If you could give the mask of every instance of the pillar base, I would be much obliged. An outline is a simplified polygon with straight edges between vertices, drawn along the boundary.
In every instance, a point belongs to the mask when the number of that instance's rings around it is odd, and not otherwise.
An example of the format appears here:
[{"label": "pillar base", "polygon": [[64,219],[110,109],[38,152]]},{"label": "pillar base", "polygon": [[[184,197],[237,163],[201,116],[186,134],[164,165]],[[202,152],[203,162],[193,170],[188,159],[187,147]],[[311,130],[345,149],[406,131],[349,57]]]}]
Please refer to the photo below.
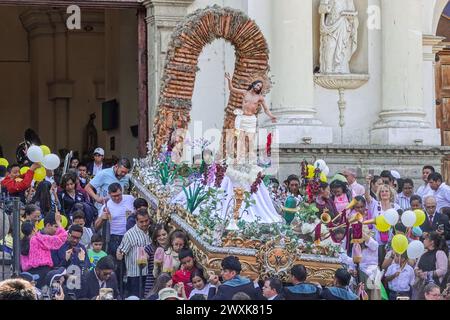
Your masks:
[{"label": "pillar base", "polygon": [[378,145],[412,145],[441,146],[441,137],[439,129],[423,128],[418,127],[398,128],[388,128],[376,128],[372,129],[371,134],[371,144]]},{"label": "pillar base", "polygon": [[262,128],[277,132],[279,138],[278,143],[284,144],[285,143],[310,144],[333,144],[333,132],[332,127],[323,126],[320,120],[313,118],[287,117],[280,116],[282,117],[277,117],[277,123],[266,122],[261,125]]}]

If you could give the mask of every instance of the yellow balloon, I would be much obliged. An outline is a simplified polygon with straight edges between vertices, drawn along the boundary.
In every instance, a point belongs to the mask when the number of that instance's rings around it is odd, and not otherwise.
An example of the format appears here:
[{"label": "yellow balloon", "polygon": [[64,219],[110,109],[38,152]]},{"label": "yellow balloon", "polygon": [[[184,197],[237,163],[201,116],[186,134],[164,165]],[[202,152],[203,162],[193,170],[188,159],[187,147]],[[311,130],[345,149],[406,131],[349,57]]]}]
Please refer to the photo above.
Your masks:
[{"label": "yellow balloon", "polygon": [[44,227],[44,219],[42,219],[36,224],[36,228],[39,230],[42,230]]},{"label": "yellow balloon", "polygon": [[406,236],[401,234],[398,234],[394,236],[392,240],[391,245],[394,251],[399,254],[402,254],[407,250],[408,246],[408,240]]},{"label": "yellow balloon", "polygon": [[391,227],[388,223],[383,215],[380,215],[376,217],[376,226],[375,226],[378,231],[383,232],[387,232]]},{"label": "yellow balloon", "polygon": [[66,229],[67,225],[68,225],[68,221],[66,217],[67,216],[61,215],[61,223],[62,227]]},{"label": "yellow balloon", "polygon": [[320,181],[323,182],[327,182],[327,178],[325,174],[322,172],[320,175]]},{"label": "yellow balloon", "polygon": [[9,165],[9,161],[8,163],[7,159],[3,158],[0,158],[0,166],[8,167]]},{"label": "yellow balloon", "polygon": [[25,166],[20,169],[20,174],[23,175],[30,169],[28,166]]},{"label": "yellow balloon", "polygon": [[45,168],[41,167],[34,171],[34,175],[33,179],[38,182],[43,181],[46,176],[46,172]]},{"label": "yellow balloon", "polygon": [[42,151],[44,156],[45,156],[51,153],[51,151],[49,147],[45,145],[41,145],[40,147]]},{"label": "yellow balloon", "polygon": [[[66,228],[68,224],[68,219],[63,215],[61,215],[61,224],[63,228]],[[36,228],[39,230],[42,230],[44,227],[44,219],[42,219],[36,224]]]},{"label": "yellow balloon", "polygon": [[308,165],[307,168],[307,174],[306,178],[309,179],[313,179],[315,175],[315,169],[313,165]]},{"label": "yellow balloon", "polygon": [[425,221],[426,217],[424,211],[419,209],[415,209],[414,212],[416,216],[416,223],[412,226],[417,227],[418,227],[422,225]]}]

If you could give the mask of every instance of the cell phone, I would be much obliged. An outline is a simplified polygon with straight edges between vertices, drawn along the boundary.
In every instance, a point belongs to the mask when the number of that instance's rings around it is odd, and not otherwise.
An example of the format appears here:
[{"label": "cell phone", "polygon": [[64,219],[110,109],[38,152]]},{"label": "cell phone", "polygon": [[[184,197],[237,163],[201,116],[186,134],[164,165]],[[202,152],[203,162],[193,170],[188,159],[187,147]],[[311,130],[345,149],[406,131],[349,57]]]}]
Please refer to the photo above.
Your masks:
[{"label": "cell phone", "polygon": [[100,288],[99,293],[99,300],[113,300],[113,289],[111,288]]},{"label": "cell phone", "polygon": [[406,296],[399,296],[395,299],[398,300],[410,300],[410,297]]}]

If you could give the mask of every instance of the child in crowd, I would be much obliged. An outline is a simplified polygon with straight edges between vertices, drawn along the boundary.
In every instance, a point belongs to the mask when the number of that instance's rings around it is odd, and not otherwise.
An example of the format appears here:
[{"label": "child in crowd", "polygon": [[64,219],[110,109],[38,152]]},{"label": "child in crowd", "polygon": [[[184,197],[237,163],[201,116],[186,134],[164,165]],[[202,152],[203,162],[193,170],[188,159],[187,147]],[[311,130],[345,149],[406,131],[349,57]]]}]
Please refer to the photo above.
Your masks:
[{"label": "child in crowd", "polygon": [[191,273],[190,278],[193,288],[190,293],[189,296],[189,300],[193,299],[194,296],[199,295],[203,296],[207,301],[209,290],[211,286],[207,281],[204,275],[202,270],[196,270]]},{"label": "child in crowd", "polygon": [[180,265],[181,264],[180,270],[177,270],[173,276],[172,279],[175,284],[182,282],[184,285],[186,296],[190,297],[189,296],[193,288],[193,285],[191,281],[191,274],[199,269],[196,264],[192,250],[183,248],[179,254]]},{"label": "child in crowd", "polygon": [[394,263],[389,266],[386,272],[386,280],[388,284],[390,292],[389,293],[389,300],[396,300],[398,296],[406,296],[411,297],[411,288],[415,281],[415,275],[414,270],[408,263],[408,258],[406,253],[400,255],[396,254],[394,259]]},{"label": "child in crowd", "polygon": [[179,230],[175,230],[170,234],[169,239],[170,247],[166,250],[159,246],[155,252],[154,259],[154,265],[153,274],[155,278],[162,272],[164,273],[168,273],[172,275],[178,270],[180,265],[179,254],[182,248],[185,248],[187,245],[187,236],[183,231]]},{"label": "child in crowd", "polygon": [[85,215],[83,211],[79,210],[80,211],[76,211],[73,215],[73,225],[78,225],[82,227],[83,229],[83,233],[80,242],[83,246],[84,245],[88,250],[91,243],[91,239],[93,235],[93,233],[92,229],[88,228],[85,227],[86,219],[85,220]]},{"label": "child in crowd", "polygon": [[88,251],[88,256],[90,263],[90,270],[96,269],[95,268],[99,260],[108,255],[102,250],[103,244],[103,240],[101,235],[99,234],[94,234],[91,238],[91,247]]}]

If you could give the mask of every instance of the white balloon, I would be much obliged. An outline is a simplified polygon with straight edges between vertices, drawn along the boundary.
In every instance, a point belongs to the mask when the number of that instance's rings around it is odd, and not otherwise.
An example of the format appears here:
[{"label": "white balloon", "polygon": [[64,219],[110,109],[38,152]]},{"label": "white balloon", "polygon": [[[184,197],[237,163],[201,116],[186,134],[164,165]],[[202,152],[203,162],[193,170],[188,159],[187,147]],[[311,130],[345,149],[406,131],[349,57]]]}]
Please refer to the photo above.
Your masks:
[{"label": "white balloon", "polygon": [[326,162],[324,160],[320,159],[319,159],[314,162],[314,166],[315,168],[319,168],[322,171],[327,167]]},{"label": "white balloon", "polygon": [[35,163],[38,163],[43,161],[44,157],[42,149],[38,146],[33,145],[29,147],[27,151],[27,156],[29,160]]},{"label": "white balloon", "polygon": [[413,227],[416,221],[416,216],[414,212],[409,210],[404,212],[403,213],[401,216],[401,220],[404,226],[409,227]]},{"label": "white balloon", "polygon": [[394,226],[398,223],[399,219],[399,215],[397,211],[395,209],[391,208],[384,212],[384,216],[389,225]]},{"label": "white balloon", "polygon": [[324,172],[325,176],[329,176],[328,175],[330,171],[329,167],[327,165],[322,172],[323,174]]},{"label": "white balloon", "polygon": [[52,170],[54,170],[58,168],[60,164],[60,160],[58,156],[54,154],[49,154],[45,156],[42,162],[44,167],[47,169]]},{"label": "white balloon", "polygon": [[425,249],[424,250],[424,246],[422,242],[417,240],[413,240],[409,245],[407,249],[407,252],[408,258],[412,259],[416,259],[420,257],[423,253]]}]

